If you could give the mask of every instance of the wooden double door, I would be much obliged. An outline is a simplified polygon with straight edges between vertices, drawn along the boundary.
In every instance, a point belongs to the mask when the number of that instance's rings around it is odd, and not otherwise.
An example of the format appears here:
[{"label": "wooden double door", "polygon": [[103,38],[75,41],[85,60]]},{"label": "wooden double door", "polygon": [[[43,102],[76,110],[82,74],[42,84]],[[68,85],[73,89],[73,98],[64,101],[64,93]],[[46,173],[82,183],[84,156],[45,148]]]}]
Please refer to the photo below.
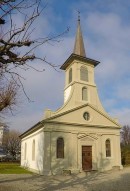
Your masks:
[{"label": "wooden double door", "polygon": [[91,171],[92,169],[92,146],[82,146],[82,169],[85,171]]}]

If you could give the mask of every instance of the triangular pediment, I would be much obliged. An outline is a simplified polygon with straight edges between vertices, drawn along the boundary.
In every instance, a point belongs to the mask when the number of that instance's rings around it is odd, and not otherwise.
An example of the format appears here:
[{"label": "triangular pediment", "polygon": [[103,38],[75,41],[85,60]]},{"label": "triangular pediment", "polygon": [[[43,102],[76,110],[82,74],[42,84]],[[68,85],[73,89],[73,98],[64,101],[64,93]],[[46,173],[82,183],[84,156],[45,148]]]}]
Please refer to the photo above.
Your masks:
[{"label": "triangular pediment", "polygon": [[[89,104],[85,104],[79,107],[75,108],[74,108],[65,112],[61,113],[58,114],[43,121],[53,122],[64,123],[68,124],[72,124],[84,126],[91,126],[108,127],[113,127],[120,128],[120,125],[115,121],[107,115],[106,114],[101,112],[93,106]],[[88,112],[90,116],[90,118],[89,120],[85,120],[83,116],[85,112]]]}]

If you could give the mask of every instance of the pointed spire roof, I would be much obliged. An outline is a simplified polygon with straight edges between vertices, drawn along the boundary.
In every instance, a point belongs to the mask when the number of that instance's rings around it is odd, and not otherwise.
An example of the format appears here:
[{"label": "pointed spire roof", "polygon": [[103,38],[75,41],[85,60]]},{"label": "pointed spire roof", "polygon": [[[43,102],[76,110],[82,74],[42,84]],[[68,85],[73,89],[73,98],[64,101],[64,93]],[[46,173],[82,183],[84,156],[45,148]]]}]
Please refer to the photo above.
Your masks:
[{"label": "pointed spire roof", "polygon": [[78,20],[77,31],[76,35],[74,48],[73,53],[77,55],[79,55],[85,57],[86,57],[86,55],[84,45],[82,33],[80,23],[80,15],[78,15]]},{"label": "pointed spire roof", "polygon": [[69,57],[60,68],[60,69],[65,70],[71,65],[74,60],[76,60],[84,62],[85,64],[89,64],[88,63],[94,66],[95,67],[101,62],[94,60],[90,58],[87,58],[86,55],[84,45],[82,34],[81,28],[80,25],[80,15],[78,15],[78,23],[76,36],[75,40],[75,44],[73,52]]}]

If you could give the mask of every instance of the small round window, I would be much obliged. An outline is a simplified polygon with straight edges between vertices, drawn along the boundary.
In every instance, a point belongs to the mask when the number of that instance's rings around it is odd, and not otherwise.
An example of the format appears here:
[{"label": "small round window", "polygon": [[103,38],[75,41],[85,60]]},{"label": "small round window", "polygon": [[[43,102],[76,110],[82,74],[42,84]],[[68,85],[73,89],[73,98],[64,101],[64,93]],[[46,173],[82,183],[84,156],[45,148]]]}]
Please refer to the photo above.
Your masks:
[{"label": "small round window", "polygon": [[90,114],[87,112],[86,111],[83,115],[84,119],[88,121],[90,118]]}]

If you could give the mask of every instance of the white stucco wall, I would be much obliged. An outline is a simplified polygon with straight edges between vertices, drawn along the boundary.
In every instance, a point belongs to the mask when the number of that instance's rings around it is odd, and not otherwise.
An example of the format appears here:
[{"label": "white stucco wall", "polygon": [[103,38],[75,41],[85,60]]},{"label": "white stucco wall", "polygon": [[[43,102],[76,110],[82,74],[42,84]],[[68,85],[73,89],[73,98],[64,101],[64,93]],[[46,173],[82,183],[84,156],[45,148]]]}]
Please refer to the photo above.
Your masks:
[{"label": "white stucco wall", "polygon": [[[62,173],[64,169],[68,169],[71,168],[71,161],[72,161],[71,157],[72,153],[72,149],[70,141],[72,137],[71,138],[71,133],[63,132],[51,132],[51,138],[52,136],[51,143],[51,168],[52,174],[60,174]],[[56,148],[57,148],[56,146],[57,140],[60,136],[61,137],[64,139],[64,158],[57,158],[56,154],[57,152]]]},{"label": "white stucco wall", "polygon": [[[107,170],[109,170],[113,168],[114,167],[119,167],[121,169],[122,167],[121,162],[121,158],[120,143],[120,136],[119,131],[118,129],[117,133],[113,134],[102,135],[102,171]],[[105,142],[108,138],[109,139],[111,144],[111,155],[110,157],[106,157],[106,153]]]},{"label": "white stucco wall", "polygon": [[[40,129],[33,133],[22,139],[21,146],[21,166],[28,168],[35,172],[37,172],[41,174],[43,173],[43,164],[44,148],[44,135],[43,128]],[[35,160],[32,160],[32,145],[34,139],[35,141]],[[26,160],[25,157],[25,142],[27,146],[26,156]]]},{"label": "white stucco wall", "polygon": [[[62,173],[64,169],[68,169],[72,171],[73,172],[77,172],[82,171],[82,146],[88,145],[88,146],[92,145],[92,170],[97,170],[102,171],[109,170],[116,166],[120,167],[121,168],[120,145],[120,138],[119,129],[100,128],[101,127],[95,128],[86,128],[73,126],[63,125],[51,125],[49,124],[48,128],[53,129],[53,131],[48,132],[50,139],[50,141],[48,137],[48,139],[50,142],[50,149],[47,154],[47,151],[46,154],[48,155],[48,163],[49,169],[52,174],[60,174]],[[56,141],[58,137],[62,137],[64,140],[64,158],[62,159],[57,159],[56,156]],[[108,138],[109,139],[111,144],[111,155],[110,157],[106,157],[106,153],[105,142]],[[49,167],[49,162],[51,163]],[[49,158],[49,154],[50,152],[50,156]]]}]

